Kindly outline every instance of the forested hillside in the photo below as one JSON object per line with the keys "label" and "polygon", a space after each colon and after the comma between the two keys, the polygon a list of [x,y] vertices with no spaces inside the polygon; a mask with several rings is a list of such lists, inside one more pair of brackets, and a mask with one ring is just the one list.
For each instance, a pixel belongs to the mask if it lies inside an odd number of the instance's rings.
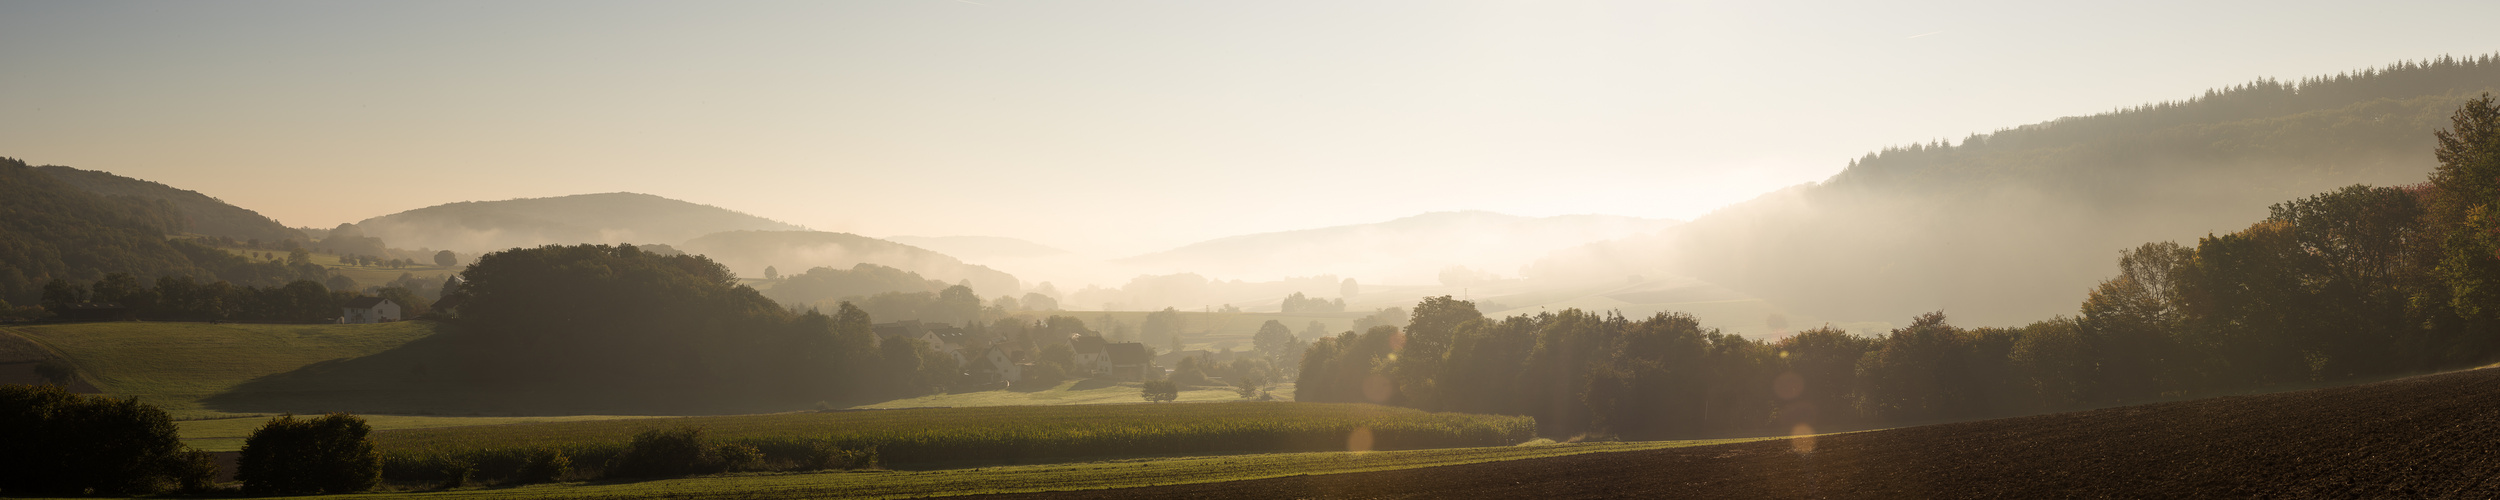
{"label": "forested hillside", "polygon": [[305,235],[255,211],[232,205],[199,192],[171,187],[160,183],[115,175],[107,172],[83,170],[64,166],[42,166],[35,169],[72,186],[105,196],[127,196],[170,203],[181,215],[186,224],[182,231],[203,235],[227,237],[240,241],[257,240],[270,243],[287,240],[310,241]]}
{"label": "forested hillside", "polygon": [[1534,415],[1546,435],[1559,437],[1591,432],[1644,437],[1743,435],[1781,431],[1904,425],[2138,403],[2161,399],[2272,391],[2488,365],[2500,357],[2500,208],[2500,100],[2484,94],[2452,111],[2448,126],[2434,132],[2436,167],[2423,182],[2401,187],[2350,186],[2268,205],[2266,218],[2235,231],[2182,243],[2150,242],[2122,251],[2114,277],[2099,281],[2081,301],[2078,316],[2045,318],[2014,328],[1956,326],[1941,311],[1918,314],[1905,326],[1872,338],[1820,327],[1773,339],[1751,339],[1704,327],[1690,315],[1664,313],[1640,320],[1574,309],[1490,319],[1469,302],[1440,296],[1418,303],[1408,329],[1376,328],[1312,343],[1300,366],[1298,401],[1368,401],[1429,409]]}
{"label": "forested hillside", "polygon": [[273,262],[256,262],[220,250],[166,238],[169,233],[182,231],[186,219],[173,203],[160,199],[135,196],[106,196],[82,190],[15,159],[0,158],[0,299],[18,306],[33,305],[41,299],[43,285],[57,278],[76,284],[95,282],[112,273],[125,273],[148,281],[165,276],[188,276],[204,281],[228,281],[245,286],[276,286],[300,279],[322,279],[327,273],[317,266],[302,267]]}
{"label": "forested hillside", "polygon": [[2420,183],[2434,165],[2432,135],[2464,101],[2483,91],[2500,91],[2500,59],[2484,57],[2410,63],[2295,82],[2262,80],[2188,99],[2048,122],[1868,154],[1823,183],[1788,189],[1723,209],[1656,236],[1577,248],[1540,262],[1534,272],[1541,276],[1614,276],[1648,273],[1694,276],[1764,298],[1794,313],[1838,321],[1901,318],[1941,309],[1972,325],[2010,325],[2073,312],[2075,301],[2104,276],[2118,252],[2148,241],[2184,241],[2239,229],[2266,217],[2269,204],[2354,184],[2401,185]]}
{"label": "forested hillside", "polygon": [[602,243],[675,244],[713,232],[744,230],[794,230],[800,227],[721,208],[637,193],[605,193],[555,197],[444,204],[367,219],[356,223],[366,236],[379,238],[393,247],[446,249],[467,253],[554,244]]}

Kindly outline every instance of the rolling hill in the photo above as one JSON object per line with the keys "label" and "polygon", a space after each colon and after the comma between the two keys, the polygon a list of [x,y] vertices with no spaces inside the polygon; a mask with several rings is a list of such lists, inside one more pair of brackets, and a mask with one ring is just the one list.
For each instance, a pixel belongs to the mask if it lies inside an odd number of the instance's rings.
{"label": "rolling hill", "polygon": [[1120,263],[1148,270],[1150,274],[1192,272],[1227,279],[1263,280],[1320,274],[1350,276],[1367,282],[1432,283],[1441,281],[1440,272],[1456,265],[1480,273],[1510,275],[1537,257],[1557,249],[1656,231],[1676,225],[1677,221],[1601,215],[1572,215],[1536,218],[1477,211],[1428,213],[1384,222],[1235,236],[1192,244],[1165,251],[1122,259]]}
{"label": "rolling hill", "polygon": [[120,176],[106,172],[85,170],[62,166],[42,166],[35,169],[71,186],[104,196],[122,196],[169,202],[182,216],[185,223],[183,231],[203,235],[228,237],[239,241],[258,240],[269,243],[284,240],[310,241],[305,235],[257,212],[229,204],[208,195],[155,182]]}
{"label": "rolling hill", "polygon": [[786,274],[796,274],[815,267],[850,269],[861,263],[876,264],[916,273],[923,277],[951,284],[966,282],[983,297],[1020,294],[1023,285],[1015,276],[983,266],[968,264],[952,256],[905,244],[846,233],[811,231],[728,231],[706,235],[686,241],[674,248],[690,253],[702,254],[745,276],[761,276],[764,267],[771,266]]}
{"label": "rolling hill", "polygon": [[803,228],[722,208],[636,193],[604,193],[555,197],[455,203],[434,206],[366,219],[355,224],[366,236],[377,237],[393,247],[447,249],[465,253],[480,253],[519,247],[532,247],[549,244],[612,243],[649,243],[674,244],[716,232],[746,230],[797,230]]}
{"label": "rolling hill", "polygon": [[2071,313],[2088,288],[2114,273],[2118,252],[2150,241],[2182,241],[2236,231],[2262,219],[2271,204],[2354,184],[2406,185],[2420,182],[2433,166],[2432,135],[2465,100],[2485,91],[2500,91],[2500,58],[2439,59],[2292,82],[2263,80],[2182,100],[2027,125],[1949,142],[1920,143],[1870,154],[1823,182],[1786,189],[1722,209],[1659,234],[1557,251],[1531,268],[1533,277],[1692,276],[1768,300],[1790,312],[1841,321],[1898,321],[1923,312],[1943,310],[1972,325],[2013,325]]}

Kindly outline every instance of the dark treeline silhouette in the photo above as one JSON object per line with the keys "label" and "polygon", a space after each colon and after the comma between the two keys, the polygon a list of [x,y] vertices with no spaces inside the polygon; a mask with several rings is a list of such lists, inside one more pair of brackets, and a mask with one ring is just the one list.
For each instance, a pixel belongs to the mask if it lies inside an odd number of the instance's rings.
{"label": "dark treeline silhouette", "polygon": [[1408,328],[1378,327],[1314,343],[1300,365],[1297,400],[1364,401],[1438,410],[1534,415],[1545,435],[1560,437],[1589,433],[1645,438],[1757,434],[1993,417],[2208,395],[2278,390],[2480,365],[2500,352],[2500,245],[2500,136],[2500,107],[2488,95],[2468,101],[2436,136],[2439,167],[2425,184],[2402,187],[2355,186],[2275,204],[2265,219],[2234,233],[2202,238],[2193,247],[2163,242],[2123,251],[2118,274],[2092,289],[2075,315],[2012,328],[1956,328],[1941,312],[1925,314],[1877,338],[1859,337],[1825,327],[1771,341],[1755,341],[1701,327],[1691,316],[1667,313],[1639,320],[1574,310],[1498,319],[1484,318],[1471,303],[1440,296],[1418,303]]}
{"label": "dark treeline silhouette", "polygon": [[461,283],[448,297],[458,297],[458,334],[482,349],[477,360],[488,378],[522,389],[577,390],[591,398],[601,394],[686,406],[718,402],[793,401],[847,401],[924,395],[940,388],[957,372],[952,361],[916,339],[900,338],[877,341],[867,312],[844,303],[831,315],[812,310],[794,313],[735,280],[729,270],[700,255],[656,255],[629,245],[577,245],[517,249],[485,254],[460,275]]}
{"label": "dark treeline silhouette", "polygon": [[[182,321],[323,322],[338,319],[346,302],[363,295],[352,291],[333,292],[323,284],[305,279],[274,287],[236,286],[222,280],[203,284],[187,276],[164,276],[149,285],[126,273],[112,273],[88,287],[57,279],[45,285],[41,305],[57,316],[72,319],[102,320],[131,319]],[[400,290],[396,293],[384,296],[410,302],[420,310],[424,306]]]}

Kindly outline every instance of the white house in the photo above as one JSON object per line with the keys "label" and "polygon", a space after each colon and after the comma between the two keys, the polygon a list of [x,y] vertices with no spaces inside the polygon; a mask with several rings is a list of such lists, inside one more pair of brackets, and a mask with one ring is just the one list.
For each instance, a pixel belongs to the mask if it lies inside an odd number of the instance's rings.
{"label": "white house", "polygon": [[397,304],[379,297],[359,297],[346,304],[341,319],[342,323],[354,324],[388,322],[401,320],[401,307]]}
{"label": "white house", "polygon": [[992,345],[986,349],[981,357],[981,361],[987,363],[987,371],[998,376],[1001,380],[1012,384],[1021,379],[1022,368],[1016,361],[1015,357],[1010,355],[1001,345]]}
{"label": "white house", "polygon": [[1070,345],[1074,355],[1075,366],[1070,368],[1088,373],[1098,374],[1110,372],[1111,365],[1107,350],[1107,343],[1102,337],[1072,333]]}

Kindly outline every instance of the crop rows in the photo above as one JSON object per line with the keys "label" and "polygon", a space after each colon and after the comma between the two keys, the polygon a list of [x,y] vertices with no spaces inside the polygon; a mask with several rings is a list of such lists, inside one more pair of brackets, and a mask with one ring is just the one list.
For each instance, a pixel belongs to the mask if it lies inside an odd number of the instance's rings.
{"label": "crop rows", "polygon": [[773,469],[803,468],[827,450],[876,450],[884,466],[905,468],[1030,463],[1141,456],[1198,455],[1363,449],[1383,450],[1506,445],[1528,440],[1535,429],[1531,418],[1431,412],[1357,404],[1244,402],[1212,404],[1041,406],[854,411],[530,424],[377,432],[377,445],[405,467],[393,467],[395,480],[422,481],[443,459],[473,463],[483,480],[501,477],[532,449],[563,449],[580,467],[595,468],[617,454],[632,435],[645,430],[682,425],[700,428],[720,442],[751,445],[762,451]]}

